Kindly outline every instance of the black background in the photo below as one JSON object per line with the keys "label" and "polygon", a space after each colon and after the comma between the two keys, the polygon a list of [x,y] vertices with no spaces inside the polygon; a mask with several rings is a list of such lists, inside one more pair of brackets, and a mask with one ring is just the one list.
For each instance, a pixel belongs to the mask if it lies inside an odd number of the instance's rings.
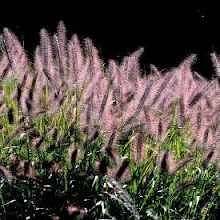
{"label": "black background", "polygon": [[192,53],[198,54],[198,60],[192,69],[209,78],[213,77],[214,72],[210,58],[210,53],[215,52],[220,52],[220,34],[219,30],[220,24],[218,16],[219,12],[219,7],[209,4],[205,5],[200,3],[195,6],[185,2],[172,3],[155,1],[150,3],[147,0],[145,3],[136,1],[120,3],[111,1],[98,2],[94,1],[89,3],[84,1],[79,4],[77,1],[59,2],[54,1],[45,3],[37,1],[29,3],[15,5],[12,1],[9,5],[2,7],[2,12],[0,15],[0,24],[1,28],[6,27],[10,28],[19,38],[23,43],[31,58],[35,47],[39,42],[39,32],[42,27],[46,28],[51,34],[56,32],[56,27],[59,21],[63,19],[68,31],[68,37],[76,33],[82,41],[86,37],[90,37],[100,52],[101,56],[107,64],[108,59],[116,59],[120,61],[124,56],[133,52],[141,46],[145,47],[145,52],[141,58],[141,62],[142,68],[148,71],[151,63],[155,64],[159,69],[168,70],[172,67],[178,66],[182,60]]}

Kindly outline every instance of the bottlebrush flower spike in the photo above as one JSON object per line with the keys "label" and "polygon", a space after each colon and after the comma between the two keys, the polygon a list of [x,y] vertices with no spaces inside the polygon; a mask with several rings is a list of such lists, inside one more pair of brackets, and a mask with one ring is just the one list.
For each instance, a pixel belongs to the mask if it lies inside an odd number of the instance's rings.
{"label": "bottlebrush flower spike", "polygon": [[[170,153],[168,151],[162,150],[164,151],[160,151],[157,157],[157,163],[158,169],[160,173],[163,173],[174,167],[173,161],[174,160],[169,157],[171,156]],[[169,165],[169,168],[168,167]]]}
{"label": "bottlebrush flower spike", "polygon": [[171,175],[175,174],[179,169],[183,167],[187,164],[193,160],[193,158],[184,158],[179,161],[180,162],[175,163],[173,154],[165,150],[161,150],[163,151],[160,151],[157,157],[157,163],[158,169],[160,173],[168,172]]}
{"label": "bottlebrush flower spike", "polygon": [[7,49],[8,58],[11,59],[10,61],[13,66],[14,71],[18,71],[19,72],[14,72],[14,74],[19,74],[22,78],[22,74],[24,74],[21,70],[25,71],[25,70],[27,67],[27,57],[25,52],[22,46],[15,35],[8,29],[6,28],[4,28],[3,33],[4,40],[6,49]]}
{"label": "bottlebrush flower spike", "polygon": [[181,73],[181,75],[179,79],[180,86],[179,89],[179,94],[180,100],[181,98],[184,105],[185,105],[187,101],[188,101],[191,94],[190,95],[191,89],[193,87],[191,87],[193,80],[193,74],[191,70],[192,63],[193,64],[196,60],[197,58],[195,54],[192,54],[192,55],[185,59],[182,64],[181,64],[179,68]]}
{"label": "bottlebrush flower spike", "polygon": [[192,187],[196,186],[196,181],[192,180],[188,180],[178,185],[176,189],[176,192],[179,192],[181,189],[181,191],[190,187]]}
{"label": "bottlebrush flower spike", "polygon": [[2,58],[1,56],[0,63],[0,82],[2,82],[6,77],[6,75],[8,71],[9,67],[9,63],[8,59],[4,54]]}
{"label": "bottlebrush flower spike", "polygon": [[80,150],[78,149],[73,148],[69,148],[69,153],[68,151],[70,158],[70,160],[71,164],[75,164],[77,160],[78,161],[80,157]]}
{"label": "bottlebrush flower spike", "polygon": [[150,64],[150,67],[152,75],[157,75],[155,76],[159,78],[162,77],[162,73],[158,70],[156,66],[152,64]]}
{"label": "bottlebrush flower spike", "polygon": [[25,175],[29,180],[35,180],[36,178],[35,174],[35,170],[33,166],[29,165],[28,168],[27,173],[26,171]]}
{"label": "bottlebrush flower spike", "polygon": [[220,60],[218,56],[217,57],[216,53],[212,53],[211,55],[211,59],[213,63],[213,67],[215,68],[215,71],[217,75],[217,77],[220,77]]}
{"label": "bottlebrush flower spike", "polygon": [[0,166],[0,170],[6,178],[10,181],[14,178],[13,177],[10,171],[5,167],[1,165]]}
{"label": "bottlebrush flower spike", "polygon": [[[15,47],[14,49],[12,46],[10,41],[6,41],[8,40],[4,37],[2,35],[1,38],[2,45],[4,49],[4,51],[8,60],[10,66],[14,73],[16,72],[15,69],[14,63],[13,60],[13,56],[16,52],[15,51]],[[7,29],[5,31],[7,34]],[[13,51],[11,51],[12,47],[13,49]]]}
{"label": "bottlebrush flower spike", "polygon": [[139,118],[138,117],[143,108],[145,102],[149,94],[153,84],[153,82],[151,79],[145,88],[144,93],[142,93],[142,96],[141,96],[135,111],[133,114],[131,113],[129,118],[127,118],[122,128],[124,128],[129,125],[132,124],[132,126],[134,125],[133,121],[137,119],[135,118]]}
{"label": "bottlebrush flower spike", "polygon": [[138,61],[140,58],[140,57],[144,51],[144,48],[141,48],[139,49],[129,56],[125,57],[124,58],[119,68],[119,70],[121,77],[123,85],[122,88],[122,92],[125,93],[129,91],[134,91],[132,90],[137,89],[137,87],[140,82],[140,75],[139,77],[140,71],[140,66]]}
{"label": "bottlebrush flower spike", "polygon": [[69,79],[70,79],[72,83],[74,83],[78,82],[79,78],[80,71],[82,67],[84,60],[82,49],[79,41],[77,35],[73,35],[68,45],[68,49],[69,59],[68,59],[70,75]]}
{"label": "bottlebrush flower spike", "polygon": [[211,164],[215,162],[215,161],[219,159],[219,155],[218,150],[213,148],[214,149],[211,149],[205,152],[203,159],[202,165],[205,169],[206,168]]}
{"label": "bottlebrush flower spike", "polygon": [[145,155],[144,156],[145,146],[144,130],[144,126],[142,123],[141,125],[137,127],[137,132],[135,132],[135,134],[134,139],[132,144],[132,148],[134,159],[137,163],[138,162],[144,159]]}
{"label": "bottlebrush flower spike", "polygon": [[65,67],[66,69],[67,55],[67,47],[66,42],[67,44],[66,33],[66,28],[63,21],[60,21],[57,28],[57,39],[55,45],[56,45],[58,50],[57,55],[59,56],[59,60],[60,62],[61,68],[63,72],[63,74],[66,70]]}
{"label": "bottlebrush flower spike", "polygon": [[[16,76],[20,84],[26,71],[30,71],[30,69],[28,65],[28,60],[25,52],[23,48],[17,38],[9,29],[5,28],[4,27],[3,34],[1,37],[1,39],[3,50],[3,57],[6,57],[8,61],[6,68],[5,66],[3,77],[12,77]],[[13,96],[15,95],[14,93]]]}
{"label": "bottlebrush flower spike", "polygon": [[[168,74],[164,76],[163,76],[161,80],[158,80],[157,85],[158,86],[154,86],[152,90],[152,93],[153,91],[155,95],[154,98],[151,99],[151,101],[150,105],[153,106],[157,101],[161,95],[162,93],[165,89],[171,79],[173,75],[169,74]],[[154,88],[157,87],[159,88]]]}
{"label": "bottlebrush flower spike", "polygon": [[44,29],[43,28],[40,32],[40,38],[41,36],[40,45],[40,49],[42,62],[44,66],[44,68],[47,72],[52,73],[51,71],[52,65],[52,48],[51,37],[50,37],[48,32]]}
{"label": "bottlebrush flower spike", "polygon": [[100,162],[96,162],[95,166],[96,170],[103,175],[107,175],[109,178],[113,178],[117,180],[122,180],[128,182],[131,180],[131,173],[129,163],[130,165],[130,160],[126,158],[123,160],[122,160],[119,158],[120,156],[116,150],[114,149],[107,149],[107,151],[110,157],[115,160],[117,166],[115,168],[109,167],[105,160],[104,160]]}
{"label": "bottlebrush flower spike", "polygon": [[88,74],[89,80],[91,80],[95,74],[100,73],[101,69],[101,65],[100,60],[98,56],[98,52],[96,48],[94,46],[92,42],[93,41],[88,38],[86,38],[84,42],[86,55],[88,57],[89,61],[89,70]]}

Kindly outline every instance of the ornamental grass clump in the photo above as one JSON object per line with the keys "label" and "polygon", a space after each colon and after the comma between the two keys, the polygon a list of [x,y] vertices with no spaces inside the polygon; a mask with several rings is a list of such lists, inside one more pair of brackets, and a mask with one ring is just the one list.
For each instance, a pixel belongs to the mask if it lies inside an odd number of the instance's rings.
{"label": "ornamental grass clump", "polygon": [[61,21],[58,25],[56,34],[52,35],[45,29],[40,30],[40,44],[36,47],[32,62],[28,58],[26,52],[16,36],[6,27],[0,37],[0,177],[0,219],[99,219],[103,218],[114,219],[172,219],[212,219],[217,216],[220,190],[219,185],[219,173],[220,169],[219,150],[220,131],[219,126],[219,103],[220,99],[219,78],[220,59],[214,52],[210,55],[217,75],[209,81],[191,69],[196,60],[196,54],[190,55],[176,68],[163,72],[151,64],[151,72],[147,74],[141,71],[139,60],[145,49],[141,48],[123,58],[121,63],[111,60],[105,65],[91,39],[87,38],[81,42],[75,34],[68,40],[64,23]]}

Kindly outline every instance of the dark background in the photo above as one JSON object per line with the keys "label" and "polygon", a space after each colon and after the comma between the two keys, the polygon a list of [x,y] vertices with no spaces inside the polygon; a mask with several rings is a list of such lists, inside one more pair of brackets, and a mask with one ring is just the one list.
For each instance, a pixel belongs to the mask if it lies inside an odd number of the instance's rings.
{"label": "dark background", "polygon": [[39,32],[42,27],[46,28],[50,33],[55,33],[57,24],[62,19],[67,27],[69,37],[76,32],[82,41],[85,37],[90,37],[100,52],[101,56],[107,64],[108,59],[116,59],[120,61],[126,55],[133,52],[141,46],[145,47],[145,52],[141,58],[141,67],[149,72],[149,64],[153,63],[161,70],[168,70],[172,67],[178,66],[182,60],[192,53],[198,54],[198,60],[192,69],[209,78],[213,77],[214,72],[210,58],[210,53],[215,52],[220,53],[219,11],[219,7],[210,4],[205,5],[200,3],[194,6],[186,2],[170,3],[163,3],[156,1],[146,4],[136,1],[121,3],[110,1],[96,2],[88,3],[84,1],[79,4],[73,1],[55,3],[55,2],[40,3],[39,1],[34,2],[23,5],[15,5],[10,2],[11,6],[6,6],[1,8],[3,13],[0,14],[0,22],[1,32],[3,27],[8,27],[15,33],[24,44],[25,48],[31,58],[35,47],[39,42]]}

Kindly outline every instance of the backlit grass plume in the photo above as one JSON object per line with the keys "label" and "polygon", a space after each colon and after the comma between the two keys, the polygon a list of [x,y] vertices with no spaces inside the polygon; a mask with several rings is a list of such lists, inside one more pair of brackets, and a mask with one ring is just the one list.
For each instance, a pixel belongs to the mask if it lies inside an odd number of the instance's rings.
{"label": "backlit grass plume", "polygon": [[[215,79],[209,81],[190,69],[196,59],[196,55],[192,55],[187,58],[176,68],[172,69],[166,73],[162,73],[152,65],[152,73],[142,78],[139,63],[139,59],[144,50],[143,48],[124,58],[120,64],[111,59],[105,69],[97,50],[90,39],[85,39],[82,46],[76,34],[71,39],[67,39],[65,25],[60,21],[56,35],[52,36],[43,28],[40,33],[40,45],[36,47],[33,65],[29,62],[26,54],[17,37],[8,29],[4,28],[1,38],[2,53],[0,63],[1,84],[5,79],[16,78],[16,88],[11,93],[11,97],[17,100],[21,119],[32,120],[41,113],[58,111],[68,102],[69,98],[73,99],[71,109],[79,108],[80,114],[80,126],[87,134],[89,139],[96,131],[98,126],[107,139],[104,149],[114,147],[120,131],[127,131],[139,124],[144,125],[141,131],[153,134],[156,139],[164,140],[166,132],[170,125],[172,112],[172,104],[176,102],[179,106],[178,123],[182,131],[188,122],[192,138],[194,139],[203,147],[215,144],[219,133],[219,89],[218,78],[219,60],[216,54],[212,54],[212,59],[217,75]],[[9,106],[4,100],[4,90],[1,86],[0,100],[1,108],[1,114],[8,114],[10,123],[13,123],[13,108],[7,110]]]}

